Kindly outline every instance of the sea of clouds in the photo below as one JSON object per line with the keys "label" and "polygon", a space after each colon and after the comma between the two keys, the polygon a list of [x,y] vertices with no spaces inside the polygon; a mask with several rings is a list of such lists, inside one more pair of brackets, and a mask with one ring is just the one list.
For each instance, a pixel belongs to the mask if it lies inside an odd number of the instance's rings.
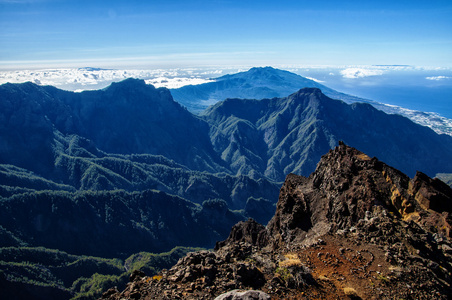
{"label": "sea of clouds", "polygon": [[109,85],[113,82],[118,82],[130,78],[145,79],[146,83],[154,85],[155,87],[178,88],[185,85],[193,85],[200,84],[212,81],[211,77],[217,77],[223,75],[223,70],[213,69],[163,69],[143,70],[131,69],[125,70],[92,68],[89,67],[85,68],[32,70],[4,71],[0,73],[0,84],[8,83],[15,83],[32,82],[39,85],[51,85],[65,90],[76,91],[93,90],[103,88]]}

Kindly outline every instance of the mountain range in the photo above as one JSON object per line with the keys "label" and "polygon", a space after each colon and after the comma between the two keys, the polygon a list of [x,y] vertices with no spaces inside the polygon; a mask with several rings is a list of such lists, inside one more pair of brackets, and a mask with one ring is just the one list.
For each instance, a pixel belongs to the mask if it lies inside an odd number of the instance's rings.
{"label": "mountain range", "polygon": [[175,100],[182,104],[194,113],[200,113],[209,106],[228,98],[262,99],[266,98],[283,97],[295,92],[304,87],[312,87],[321,89],[322,93],[331,98],[341,100],[349,104],[357,102],[368,103],[376,108],[389,114],[398,114],[404,116],[421,125],[429,127],[439,134],[445,134],[452,135],[452,120],[442,117],[435,113],[418,111],[392,105],[390,105],[342,93],[328,87],[318,82],[284,70],[281,70],[270,67],[255,67],[247,71],[234,74],[230,74],[212,79],[212,82],[196,85],[189,85],[170,90]]}
{"label": "mountain range", "polygon": [[[71,185],[77,189],[83,186],[97,185],[99,189],[125,188],[147,180],[138,175],[122,174],[131,170],[118,168],[116,177],[106,170],[116,171],[115,163],[146,160],[188,170],[235,175],[248,175],[255,179],[265,178],[276,181],[282,181],[287,173],[294,172],[306,175],[313,171],[316,163],[322,154],[342,140],[386,161],[406,173],[413,174],[417,168],[433,177],[436,173],[448,173],[452,168],[451,137],[437,134],[427,128],[417,125],[402,117],[395,115],[388,115],[367,104],[355,103],[348,105],[341,101],[331,99],[315,88],[305,88],[287,97],[258,100],[228,99],[210,107],[199,116],[193,115],[172,99],[168,89],[156,89],[140,80],[130,79],[112,85],[104,90],[76,93],[64,91],[51,87],[41,87],[31,83],[3,85],[0,90],[2,118],[1,128],[2,142],[0,149],[0,163],[8,164],[27,169],[57,182]],[[82,164],[84,169],[94,169],[103,176],[87,175],[78,170]],[[93,159],[98,165],[89,164]],[[128,188],[138,190],[143,187]]]}
{"label": "mountain range", "polygon": [[[212,247],[215,242],[225,238],[233,224],[251,217],[265,224],[273,216],[280,186],[288,173],[307,175],[314,171],[321,156],[342,141],[381,159],[408,174],[413,174],[418,170],[430,175],[452,173],[452,137],[438,134],[399,115],[388,115],[363,102],[350,104],[329,98],[318,88],[303,88],[287,96],[261,99],[230,98],[216,103],[197,116],[174,100],[169,90],[148,85],[143,80],[129,79],[100,90],[76,93],[30,83],[0,85],[0,248],[10,253],[21,252],[26,247],[46,247],[37,252],[63,251],[72,255],[124,259],[140,251],[157,252],[167,251],[176,246]],[[9,269],[16,273],[0,273],[0,283],[11,282],[32,272],[26,266],[10,261]],[[63,289],[67,294],[75,282],[57,281],[58,276],[50,270],[46,279],[37,283],[58,282],[58,293]]]}

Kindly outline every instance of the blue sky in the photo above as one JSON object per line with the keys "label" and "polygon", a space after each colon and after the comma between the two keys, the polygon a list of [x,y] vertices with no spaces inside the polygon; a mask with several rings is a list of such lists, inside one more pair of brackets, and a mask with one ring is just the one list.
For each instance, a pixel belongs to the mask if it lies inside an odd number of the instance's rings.
{"label": "blue sky", "polygon": [[333,65],[401,64],[423,66],[452,67],[452,1],[289,1],[285,0],[273,1],[257,0],[239,1],[216,0],[180,1],[118,1],[10,0],[0,0],[0,68],[55,67],[81,67],[85,66],[104,67],[177,67],[217,65],[280,65],[284,64]]}

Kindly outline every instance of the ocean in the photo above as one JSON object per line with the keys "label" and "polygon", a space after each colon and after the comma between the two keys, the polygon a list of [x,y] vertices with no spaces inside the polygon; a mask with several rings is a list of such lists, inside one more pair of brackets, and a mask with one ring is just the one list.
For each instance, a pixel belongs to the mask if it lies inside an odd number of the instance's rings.
{"label": "ocean", "polygon": [[435,112],[442,116],[452,119],[452,69],[445,68],[439,69],[424,69],[405,66],[374,66],[370,68],[363,68],[327,69],[300,69],[296,73],[306,77],[314,78],[324,85],[344,93],[380,102],[399,106],[410,109],[427,112]]}

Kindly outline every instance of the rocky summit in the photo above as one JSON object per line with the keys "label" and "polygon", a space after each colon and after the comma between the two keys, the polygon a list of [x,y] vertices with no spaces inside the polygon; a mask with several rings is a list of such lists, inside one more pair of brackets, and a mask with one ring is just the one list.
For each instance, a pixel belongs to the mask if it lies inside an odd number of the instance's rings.
{"label": "rocky summit", "polygon": [[158,275],[150,277],[139,271],[133,273],[125,290],[110,289],[102,295],[102,299],[345,299],[449,299],[452,294],[452,246],[451,237],[452,189],[441,181],[419,173],[412,179],[382,162],[340,142],[340,145],[322,157],[315,171],[308,177],[288,175],[281,189],[275,214],[266,227],[251,219],[237,224],[233,227],[227,240],[217,243],[214,251],[203,251],[190,253],[169,270],[164,270]]}

